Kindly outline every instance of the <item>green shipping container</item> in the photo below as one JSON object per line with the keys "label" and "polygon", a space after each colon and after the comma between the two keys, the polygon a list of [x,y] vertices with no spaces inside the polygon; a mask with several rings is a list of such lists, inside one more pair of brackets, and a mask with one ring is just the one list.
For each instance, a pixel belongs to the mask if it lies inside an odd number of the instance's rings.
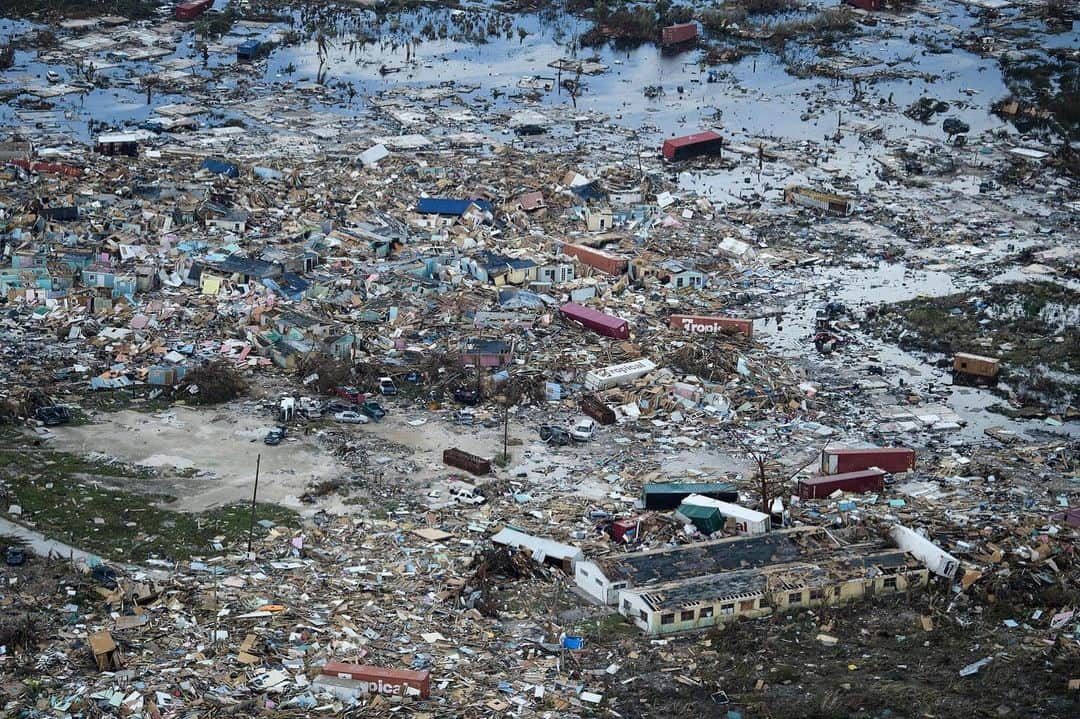
{"label": "green shipping container", "polygon": [[683,503],[678,510],[679,514],[685,517],[700,531],[705,534],[710,534],[723,528],[726,519],[717,508]]}

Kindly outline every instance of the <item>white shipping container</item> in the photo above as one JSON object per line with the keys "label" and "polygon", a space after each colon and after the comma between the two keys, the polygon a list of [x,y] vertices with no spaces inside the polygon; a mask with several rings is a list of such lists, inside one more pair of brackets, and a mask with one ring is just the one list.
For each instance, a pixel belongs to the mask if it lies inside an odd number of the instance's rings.
{"label": "white shipping container", "polygon": [[632,362],[591,370],[585,374],[584,385],[588,391],[598,391],[607,389],[630,382],[655,370],[658,366],[649,359],[640,359]]}

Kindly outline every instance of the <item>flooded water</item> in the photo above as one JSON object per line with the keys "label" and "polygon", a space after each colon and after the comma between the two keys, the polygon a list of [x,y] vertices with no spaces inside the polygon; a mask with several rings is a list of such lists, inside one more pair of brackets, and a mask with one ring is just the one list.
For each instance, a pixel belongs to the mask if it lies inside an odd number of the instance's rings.
{"label": "flooded water", "polygon": [[835,367],[838,373],[848,372],[856,376],[855,366],[869,358],[887,369],[884,381],[896,389],[900,381],[914,389],[946,395],[946,403],[966,424],[952,436],[970,440],[981,440],[985,428],[998,427],[1030,437],[1049,434],[1074,438],[1080,437],[1080,423],[1070,422],[1060,427],[1051,426],[1040,420],[1016,420],[985,410],[1005,400],[990,389],[952,386],[951,372],[931,364],[930,359],[883,342],[857,329],[852,332],[856,344],[829,358],[814,358],[815,313],[829,302],[840,302],[857,316],[871,306],[894,303],[921,297],[940,297],[980,286],[975,278],[966,280],[944,272],[912,269],[899,264],[880,262],[870,268],[854,269],[847,267],[826,268],[811,275],[793,276],[786,279],[792,292],[782,303],[782,322],[761,323],[760,340],[794,361],[803,361]]}
{"label": "flooded water", "polygon": [[[541,76],[555,79],[553,90],[536,92],[534,107],[545,112],[566,106],[570,112],[555,115],[565,126],[574,115],[602,114],[616,125],[640,132],[643,144],[654,146],[658,138],[700,127],[718,128],[735,141],[769,137],[819,141],[836,130],[838,122],[858,121],[880,125],[886,141],[922,133],[941,137],[940,118],[926,126],[895,111],[926,95],[951,103],[949,115],[962,119],[976,132],[1009,129],[986,109],[990,100],[1007,94],[996,60],[955,49],[945,54],[926,54],[926,44],[950,47],[954,35],[976,22],[967,8],[948,0],[926,3],[940,12],[934,23],[918,13],[908,18],[884,16],[877,27],[862,27],[857,37],[839,42],[834,49],[844,63],[857,66],[862,96],[849,115],[839,117],[828,107],[838,100],[850,101],[855,90],[852,83],[792,76],[784,59],[771,52],[758,52],[729,65],[704,66],[702,49],[667,56],[650,43],[631,49],[577,47],[590,23],[559,13],[506,15],[486,10],[421,9],[396,13],[381,19],[363,10],[323,18],[315,32],[306,33],[307,14],[293,11],[293,23],[241,23],[218,42],[211,41],[205,58],[197,48],[194,25],[173,22],[149,23],[145,30],[160,34],[154,46],[172,47],[166,55],[131,61],[106,49],[82,53],[113,86],[49,99],[52,109],[26,109],[7,102],[0,110],[0,124],[41,123],[88,141],[88,119],[112,125],[136,124],[150,117],[153,108],[195,96],[229,98],[244,86],[293,91],[321,80],[320,92],[309,98],[311,109],[347,116],[368,112],[372,101],[446,85],[456,91],[446,104],[475,118],[455,125],[499,136],[506,133],[506,113],[521,109],[521,78]],[[19,50],[14,66],[0,75],[0,90],[47,85],[45,74],[54,70],[66,82],[78,74],[64,45],[55,50]],[[197,80],[190,93],[153,91],[149,101],[138,80],[163,69],[179,68]],[[869,148],[852,132],[834,146],[837,164],[866,167]],[[234,48],[246,39],[285,41],[257,63],[237,67]],[[593,59],[609,69],[598,76],[561,73],[548,65],[561,58]],[[791,41],[782,54],[795,66],[823,61],[814,47]],[[28,22],[0,21],[0,38],[16,38],[32,30]],[[226,108],[198,118],[208,125],[234,115]],[[582,89],[573,99],[559,81],[578,80]],[[919,43],[910,43],[907,25],[917,20]],[[662,96],[646,97],[644,87],[662,88]]]}

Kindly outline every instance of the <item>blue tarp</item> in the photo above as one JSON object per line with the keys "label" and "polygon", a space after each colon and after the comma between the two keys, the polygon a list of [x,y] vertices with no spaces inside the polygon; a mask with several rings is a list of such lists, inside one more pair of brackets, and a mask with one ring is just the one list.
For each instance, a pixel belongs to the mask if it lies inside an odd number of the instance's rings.
{"label": "blue tarp", "polygon": [[494,209],[489,201],[478,199],[476,200],[426,197],[428,198],[418,198],[417,207],[419,213],[460,216],[467,209],[470,204],[475,204],[483,210],[490,212]]}

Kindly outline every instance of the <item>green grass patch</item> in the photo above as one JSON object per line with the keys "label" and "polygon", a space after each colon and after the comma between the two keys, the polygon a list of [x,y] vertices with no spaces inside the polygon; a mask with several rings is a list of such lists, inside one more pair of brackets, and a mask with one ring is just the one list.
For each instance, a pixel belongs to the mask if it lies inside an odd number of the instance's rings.
{"label": "green grass patch", "polygon": [[1017,368],[1032,369],[1039,365],[1062,372],[1077,372],[1080,353],[1080,328],[1067,322],[1048,324],[1046,309],[1070,308],[1074,311],[1080,304],[1080,292],[1047,281],[988,286],[976,292],[954,294],[939,298],[920,298],[886,307],[873,320],[878,334],[888,339],[895,339],[902,348],[943,354],[948,357],[957,352],[970,352],[1001,358],[1004,373]]}
{"label": "green grass patch", "polygon": [[[237,504],[197,513],[177,512],[161,506],[176,499],[167,495],[141,493],[118,485],[135,484],[154,475],[152,470],[128,465],[100,462],[66,453],[5,449],[0,451],[0,477],[5,485],[6,503],[22,506],[22,521],[32,522],[37,530],[67,544],[117,561],[138,562],[153,558],[175,561],[218,553],[211,543],[220,536],[224,552],[245,550],[250,520],[250,504]],[[256,520],[268,519],[279,525],[299,526],[299,517],[294,511],[276,505],[257,504]],[[255,537],[261,536],[266,531],[257,525]]]}

